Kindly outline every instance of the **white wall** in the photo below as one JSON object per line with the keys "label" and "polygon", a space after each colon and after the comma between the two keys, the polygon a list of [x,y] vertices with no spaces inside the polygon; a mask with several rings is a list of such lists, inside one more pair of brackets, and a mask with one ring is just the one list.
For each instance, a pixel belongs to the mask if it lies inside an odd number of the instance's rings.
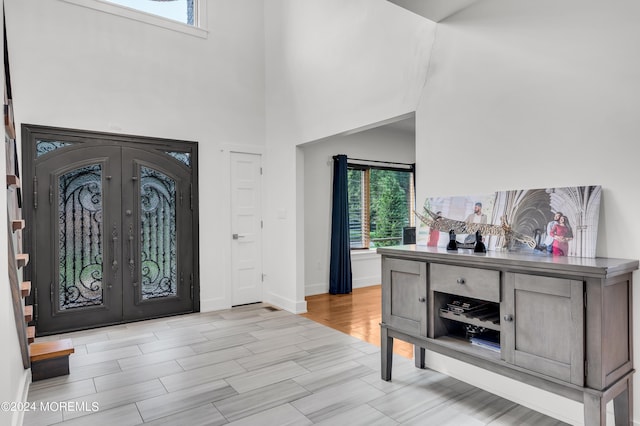
{"label": "white wall", "polygon": [[[392,125],[385,125],[353,134],[332,137],[315,143],[303,145],[305,178],[304,183],[304,213],[305,295],[328,293],[329,288],[330,245],[333,163],[333,155],[344,154],[351,158],[404,163],[415,163],[415,133]],[[380,283],[381,269],[380,255],[369,251],[355,251],[351,253],[352,265],[353,287],[357,288]]]}
{"label": "white wall", "polygon": [[[635,1],[619,0],[612,2],[573,0],[564,1],[484,0],[439,24],[430,70],[417,115],[417,191],[419,200],[428,196],[485,193],[497,190],[600,184],[603,188],[597,256],[640,259],[640,230],[636,221],[640,210],[638,152],[640,133],[640,55],[635,54],[640,36],[640,4]],[[565,421],[579,422],[582,412],[579,404],[547,404],[526,389],[496,381],[475,371],[464,371],[465,377],[521,397],[538,409],[549,410],[570,417]],[[640,353],[639,298],[635,291],[635,355]],[[467,166],[469,173],[449,174],[450,162],[431,159],[455,159],[458,167]],[[640,420],[640,396],[636,391],[634,407],[636,423]],[[462,371],[446,361],[444,367],[455,373]],[[427,160],[432,168],[419,167]]]}
{"label": "white wall", "polygon": [[209,36],[205,39],[57,0],[5,0],[11,73],[17,126],[24,123],[195,141],[199,142],[201,305],[202,311],[231,307],[229,261],[231,239],[229,207],[229,153],[231,149],[259,153],[264,151],[264,4],[251,0],[220,0],[207,2]]}
{"label": "white wall", "polygon": [[269,0],[265,5],[266,49],[266,131],[265,182],[268,191],[265,195],[265,243],[266,287],[279,305],[295,312],[305,312],[305,246],[308,238],[300,233],[307,229],[303,204],[299,198],[304,192],[304,160],[297,154],[296,146],[413,112],[420,96],[428,64],[429,49],[433,40],[434,24],[383,0]]}

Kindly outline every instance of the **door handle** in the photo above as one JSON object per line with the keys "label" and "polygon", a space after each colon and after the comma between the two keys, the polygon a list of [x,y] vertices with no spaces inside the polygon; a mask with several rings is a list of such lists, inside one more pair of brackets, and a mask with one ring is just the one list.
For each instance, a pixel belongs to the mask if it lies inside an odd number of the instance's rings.
{"label": "door handle", "polygon": [[116,252],[118,245],[118,237],[117,228],[116,224],[113,225],[112,238],[112,269],[113,269],[115,273],[118,269],[118,265]]}
{"label": "door handle", "polygon": [[133,276],[134,271],[135,267],[133,248],[133,231],[132,224],[130,224],[129,229],[128,241],[129,243],[129,267],[131,272],[131,276]]}
{"label": "door handle", "polygon": [[231,235],[234,240],[237,240],[241,238],[245,238],[245,236],[244,235],[240,235],[240,234],[235,233]]}

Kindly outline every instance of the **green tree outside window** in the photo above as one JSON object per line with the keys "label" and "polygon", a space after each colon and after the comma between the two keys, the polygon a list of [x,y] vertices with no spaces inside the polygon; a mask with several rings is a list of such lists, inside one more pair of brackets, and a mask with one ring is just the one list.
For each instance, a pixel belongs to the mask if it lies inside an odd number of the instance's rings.
{"label": "green tree outside window", "polygon": [[369,248],[402,244],[403,229],[408,226],[412,226],[412,213],[414,207],[413,170],[400,170],[353,165],[348,171],[348,195],[351,248]]}

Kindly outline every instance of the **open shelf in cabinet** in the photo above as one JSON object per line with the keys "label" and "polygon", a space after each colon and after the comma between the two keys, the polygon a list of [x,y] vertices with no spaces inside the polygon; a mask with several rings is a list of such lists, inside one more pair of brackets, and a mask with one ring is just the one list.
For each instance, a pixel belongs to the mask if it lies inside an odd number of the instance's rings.
{"label": "open shelf in cabinet", "polygon": [[437,315],[434,319],[437,324],[435,328],[436,332],[434,337],[438,339],[449,338],[463,342],[475,348],[500,353],[500,303],[486,301],[459,296],[454,294],[435,292]]}
{"label": "open shelf in cabinet", "polygon": [[433,340],[434,343],[441,347],[448,348],[464,353],[470,354],[495,361],[501,361],[501,353],[497,351],[473,344],[467,339],[461,336],[451,335],[446,335]]}
{"label": "open shelf in cabinet", "polygon": [[[459,322],[500,332],[499,304],[490,302],[479,302],[475,307],[468,309],[461,308],[456,310],[457,305],[448,304],[444,307],[440,308],[439,313],[440,317]],[[461,298],[455,298],[454,302],[460,302]]]}

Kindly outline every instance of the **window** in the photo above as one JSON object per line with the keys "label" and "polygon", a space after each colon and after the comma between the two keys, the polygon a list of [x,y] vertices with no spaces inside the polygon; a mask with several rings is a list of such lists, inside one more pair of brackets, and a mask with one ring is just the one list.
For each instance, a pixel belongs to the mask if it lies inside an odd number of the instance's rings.
{"label": "window", "polygon": [[160,16],[190,25],[195,25],[194,14],[194,0],[108,0],[109,2],[124,6],[144,12]]}
{"label": "window", "polygon": [[61,1],[107,13],[175,31],[193,35],[202,38],[207,38],[207,23],[206,0],[59,0]]}
{"label": "window", "polygon": [[[401,244],[403,236],[403,228],[416,225],[413,213],[415,208],[414,165],[380,163],[385,165],[355,164],[350,161],[348,165],[348,192],[350,243],[352,249],[364,249]],[[374,163],[372,160],[365,163]]]}

